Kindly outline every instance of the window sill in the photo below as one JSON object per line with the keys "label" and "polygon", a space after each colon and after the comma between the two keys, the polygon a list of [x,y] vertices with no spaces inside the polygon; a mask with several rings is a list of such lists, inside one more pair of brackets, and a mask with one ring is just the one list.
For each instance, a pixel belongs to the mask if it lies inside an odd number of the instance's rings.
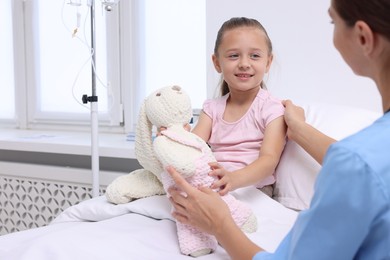
{"label": "window sill", "polygon": [[[56,131],[19,130],[11,129],[2,129],[0,135],[0,150],[49,153],[75,155],[82,155],[91,156],[91,133],[84,132]],[[126,134],[111,134],[99,133],[98,138],[99,156],[113,158],[135,159],[134,146],[134,142],[126,140]]]}

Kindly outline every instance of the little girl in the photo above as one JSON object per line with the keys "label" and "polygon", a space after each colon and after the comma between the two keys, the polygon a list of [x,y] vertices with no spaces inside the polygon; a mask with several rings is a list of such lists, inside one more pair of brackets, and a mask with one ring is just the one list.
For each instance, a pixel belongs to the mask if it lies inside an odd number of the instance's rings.
{"label": "little girl", "polygon": [[231,191],[244,186],[254,185],[272,198],[273,186],[275,179],[274,173],[285,145],[286,129],[283,117],[284,109],[281,101],[271,96],[267,90],[263,81],[264,76],[269,70],[273,59],[272,44],[265,29],[256,19],[242,18],[231,18],[223,24],[218,33],[212,58],[215,68],[221,75],[221,97],[205,101],[197,123],[192,132],[204,139],[210,146],[216,158],[218,163],[212,163],[210,175],[218,177],[219,180],[214,183],[211,188],[218,189],[220,194],[224,195]]}

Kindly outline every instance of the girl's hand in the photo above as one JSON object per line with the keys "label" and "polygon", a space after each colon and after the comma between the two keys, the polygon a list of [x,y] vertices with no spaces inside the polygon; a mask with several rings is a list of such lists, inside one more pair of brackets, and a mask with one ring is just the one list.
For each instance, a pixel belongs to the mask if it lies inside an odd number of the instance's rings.
{"label": "girl's hand", "polygon": [[[158,129],[157,130],[156,136],[161,136],[161,132],[167,129],[166,127],[161,127]],[[183,127],[185,130],[190,132],[191,131],[191,127],[189,123],[187,123],[183,125]]]}
{"label": "girl's hand", "polygon": [[201,187],[197,188],[190,185],[176,170],[169,166],[167,170],[180,190],[177,190],[172,188],[167,191],[171,195],[170,200],[175,210],[172,214],[175,219],[182,223],[194,226],[207,233],[214,235],[223,230],[222,225],[228,221],[232,222],[230,211],[226,204],[217,193],[206,187]]}
{"label": "girl's hand", "polygon": [[166,127],[161,127],[157,129],[156,137],[157,136],[161,136],[161,132],[167,129]]}
{"label": "girl's hand", "polygon": [[234,182],[233,173],[226,170],[220,165],[216,162],[209,163],[209,164],[212,170],[209,174],[209,175],[217,178],[218,180],[213,183],[210,188],[213,189],[219,189],[218,193],[222,196],[227,194],[230,191],[234,190]]}
{"label": "girl's hand", "polygon": [[191,132],[191,127],[189,123],[185,123],[187,124],[183,125],[183,128],[189,132]]}

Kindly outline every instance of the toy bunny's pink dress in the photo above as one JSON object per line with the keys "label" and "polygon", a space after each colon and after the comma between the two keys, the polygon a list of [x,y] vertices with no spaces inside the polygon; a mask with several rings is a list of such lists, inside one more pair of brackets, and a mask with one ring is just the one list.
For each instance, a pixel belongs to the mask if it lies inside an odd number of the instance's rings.
{"label": "toy bunny's pink dress", "polygon": [[[178,172],[182,174],[190,184],[196,187],[204,186],[208,187],[215,181],[214,177],[209,176],[210,169],[209,162],[216,162],[209,147],[201,138],[194,134],[183,130],[183,126],[180,126],[174,130],[169,129],[162,131],[162,135],[156,138],[153,145],[156,155],[165,167],[169,165],[173,166]],[[201,231],[191,226],[177,222],[177,230],[180,248],[183,254],[196,256],[211,252],[216,250],[217,244],[215,237]],[[221,198],[226,202],[237,225],[241,227],[250,222],[248,231],[255,231],[257,227],[253,213],[249,206],[236,199],[230,193]],[[163,186],[166,191],[171,187],[175,187],[175,184],[170,176],[166,171],[161,174]],[[194,160],[190,153],[194,154],[194,149],[197,150],[198,157]],[[177,151],[175,156],[173,149]],[[179,152],[178,147],[181,147]]]}

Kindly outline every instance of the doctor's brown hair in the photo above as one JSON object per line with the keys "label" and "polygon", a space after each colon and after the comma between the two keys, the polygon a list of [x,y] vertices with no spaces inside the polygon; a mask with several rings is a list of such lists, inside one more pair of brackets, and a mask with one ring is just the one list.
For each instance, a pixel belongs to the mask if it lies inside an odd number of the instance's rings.
{"label": "doctor's brown hair", "polygon": [[332,5],[341,18],[345,21],[348,26],[354,26],[357,21],[361,20],[368,24],[373,31],[384,36],[390,41],[390,0],[332,0]]}

